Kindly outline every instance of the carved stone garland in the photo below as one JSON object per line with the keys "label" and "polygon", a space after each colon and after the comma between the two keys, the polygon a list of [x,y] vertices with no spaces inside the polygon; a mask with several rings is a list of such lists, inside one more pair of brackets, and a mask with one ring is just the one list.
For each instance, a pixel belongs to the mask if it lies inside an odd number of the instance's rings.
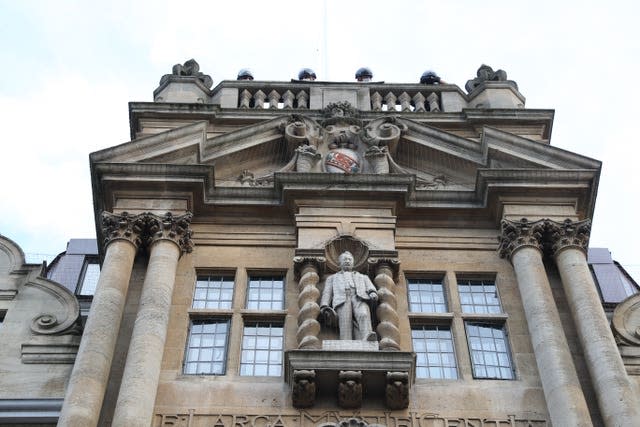
{"label": "carved stone garland", "polygon": [[295,272],[297,277],[299,277],[299,289],[298,304],[299,308],[298,319],[298,327],[296,335],[299,349],[317,349],[321,347],[321,343],[318,337],[321,327],[317,319],[320,313],[320,308],[318,304],[320,293],[317,287],[320,279],[320,275],[325,265],[326,261],[324,257],[303,257],[299,256],[294,258]]}
{"label": "carved stone garland", "polygon": [[383,258],[371,258],[367,261],[374,269],[375,273],[375,277],[373,281],[378,293],[379,301],[376,311],[376,315],[379,321],[376,330],[380,338],[380,349],[388,351],[400,351],[400,343],[399,318],[397,311],[397,299],[395,293],[395,285],[394,278],[397,274],[399,269],[399,260],[391,258],[387,259]]}

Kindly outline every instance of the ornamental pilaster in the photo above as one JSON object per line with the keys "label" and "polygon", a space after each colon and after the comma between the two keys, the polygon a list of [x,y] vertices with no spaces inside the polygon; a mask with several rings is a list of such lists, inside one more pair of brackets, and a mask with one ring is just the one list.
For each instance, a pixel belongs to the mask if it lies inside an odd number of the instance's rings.
{"label": "ornamental pilaster", "polygon": [[321,347],[321,343],[318,337],[321,327],[317,319],[320,313],[320,307],[318,303],[320,292],[317,286],[320,280],[320,276],[323,272],[327,261],[324,257],[302,256],[296,256],[294,259],[294,269],[295,277],[298,281],[299,285],[298,305],[299,309],[298,318],[298,327],[296,335],[299,349],[317,349]]}

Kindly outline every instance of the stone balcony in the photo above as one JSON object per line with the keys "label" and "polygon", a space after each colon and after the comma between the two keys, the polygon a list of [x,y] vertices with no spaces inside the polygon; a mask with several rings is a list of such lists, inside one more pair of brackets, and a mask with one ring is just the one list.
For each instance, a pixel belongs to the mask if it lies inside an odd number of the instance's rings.
{"label": "stone balcony", "polygon": [[514,109],[524,108],[526,98],[508,81],[487,81],[474,88],[472,92],[467,94],[458,85],[448,84],[438,84],[432,85],[411,83],[302,81],[294,80],[289,82],[246,80],[223,80],[211,90],[196,76],[168,75],[154,92],[154,101],[166,103],[194,103],[219,105],[222,109],[265,109],[294,111],[299,110],[319,110],[331,103],[346,101],[362,112],[426,113],[459,112],[467,108]]}

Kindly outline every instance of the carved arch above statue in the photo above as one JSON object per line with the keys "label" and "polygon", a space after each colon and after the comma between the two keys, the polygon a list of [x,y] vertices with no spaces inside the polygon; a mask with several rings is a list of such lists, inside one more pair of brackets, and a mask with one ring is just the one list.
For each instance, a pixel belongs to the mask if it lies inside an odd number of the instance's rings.
{"label": "carved arch above statue", "polygon": [[367,260],[369,256],[369,246],[361,240],[349,235],[343,235],[330,240],[325,246],[325,257],[327,261],[327,270],[334,272],[340,270],[338,258],[343,252],[348,251],[354,256],[354,263],[353,270],[361,272],[366,272],[367,268]]}

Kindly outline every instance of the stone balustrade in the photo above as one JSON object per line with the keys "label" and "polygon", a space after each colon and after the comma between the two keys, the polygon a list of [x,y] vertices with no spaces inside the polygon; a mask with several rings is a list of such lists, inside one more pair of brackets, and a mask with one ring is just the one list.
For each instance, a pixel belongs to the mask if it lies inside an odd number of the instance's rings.
{"label": "stone balustrade", "polygon": [[[268,110],[319,110],[331,103],[348,102],[361,112],[415,114],[460,112],[467,108],[524,108],[524,98],[514,87],[503,82],[490,82],[480,86],[470,94],[465,93],[459,86],[451,84],[431,85],[424,84],[333,82],[292,80],[288,82],[236,80],[226,80],[221,82],[211,90],[205,90],[197,78],[180,77],[171,79],[161,85],[154,93],[155,102],[216,104],[225,109]],[[192,91],[188,90],[189,83],[194,86]]]}

